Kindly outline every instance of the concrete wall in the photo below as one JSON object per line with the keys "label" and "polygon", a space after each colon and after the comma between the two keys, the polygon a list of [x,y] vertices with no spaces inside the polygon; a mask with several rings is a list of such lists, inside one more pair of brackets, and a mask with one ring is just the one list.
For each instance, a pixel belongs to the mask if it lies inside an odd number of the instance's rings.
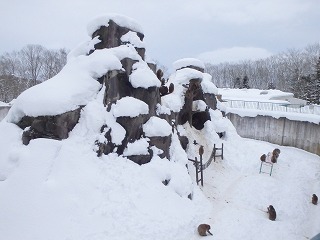
{"label": "concrete wall", "polygon": [[290,120],[282,117],[278,119],[268,116],[246,117],[240,117],[238,114],[228,113],[227,116],[231,121],[235,127],[239,135],[243,137],[259,140],[265,141],[276,144],[286,146],[290,146],[306,150],[306,151],[320,155],[320,125],[308,122]]}
{"label": "concrete wall", "polygon": [[11,107],[0,106],[0,121],[6,116],[10,108]]}

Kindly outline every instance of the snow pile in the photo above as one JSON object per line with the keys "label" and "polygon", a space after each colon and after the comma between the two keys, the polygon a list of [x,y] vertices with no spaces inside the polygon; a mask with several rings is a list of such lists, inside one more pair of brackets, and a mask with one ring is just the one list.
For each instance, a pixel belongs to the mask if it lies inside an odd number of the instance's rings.
{"label": "snow pile", "polygon": [[212,77],[211,75],[207,73],[203,73],[203,79],[201,83],[202,88],[204,93],[208,93],[217,95],[218,93],[218,88],[214,85],[212,81]]}
{"label": "snow pile", "polygon": [[129,31],[129,32],[125,34],[121,37],[121,41],[125,43],[129,43],[133,45],[134,47],[141,48],[145,48],[145,46],[144,42],[141,41],[136,32]]}
{"label": "snow pile", "polygon": [[197,67],[203,69],[205,68],[205,66],[203,62],[197,59],[193,58],[183,58],[178,60],[173,63],[173,66],[175,70],[179,70],[179,69],[192,66]]}
{"label": "snow pile", "polygon": [[144,87],[142,88],[156,87],[160,87],[160,81],[148,66],[146,62],[138,62],[133,65],[133,70],[129,77],[129,80],[133,87],[135,88]]}
{"label": "snow pile", "polygon": [[128,143],[128,145],[126,149],[125,149],[123,154],[124,156],[141,155],[148,155],[148,151],[149,143],[148,144],[149,139],[147,138],[141,138],[132,143]]}
{"label": "snow pile", "polygon": [[147,114],[149,113],[149,109],[148,105],[144,102],[138,99],[131,97],[124,97],[120,99],[116,102],[116,103],[112,105],[112,112],[115,117],[131,117],[131,118],[139,116],[141,114]]}
{"label": "snow pile", "polygon": [[149,137],[159,136],[162,137],[168,136],[171,134],[172,130],[171,126],[169,124],[166,120],[153,116],[143,125],[143,130],[146,136]]}
{"label": "snow pile", "polygon": [[117,57],[113,55],[111,50],[107,49],[100,50],[97,50],[90,55],[86,56],[80,56],[68,62],[61,72],[52,78],[38,85],[32,87],[22,93],[16,100],[14,104],[11,108],[7,116],[7,121],[16,123],[25,115],[34,117],[44,115],[57,115],[77,108],[87,104],[96,96],[101,87],[100,83],[96,79],[102,76],[110,70],[120,70],[122,66],[120,61]]}
{"label": "snow pile", "polygon": [[104,26],[108,27],[109,25],[109,21],[111,20],[115,22],[118,26],[125,27],[134,31],[141,33],[143,33],[142,27],[133,19],[129,17],[123,15],[111,13],[111,14],[104,15],[97,17],[90,21],[88,25],[87,26],[87,31],[89,36],[91,37],[93,33],[97,30],[102,26]]}
{"label": "snow pile", "polygon": [[202,79],[203,75],[201,72],[194,69],[189,68],[185,68],[175,72],[175,73],[170,76],[167,84],[173,83],[175,87],[174,88],[174,92],[165,96],[161,97],[161,102],[164,107],[168,108],[174,112],[179,112],[182,108],[184,104],[184,98],[186,90],[190,80],[193,79]]}

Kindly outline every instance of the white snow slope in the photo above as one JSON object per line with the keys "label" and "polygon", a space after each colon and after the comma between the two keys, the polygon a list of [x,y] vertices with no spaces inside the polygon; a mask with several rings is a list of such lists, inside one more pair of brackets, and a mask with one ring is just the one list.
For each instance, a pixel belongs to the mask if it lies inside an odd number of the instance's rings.
{"label": "white snow slope", "polygon": [[[110,154],[101,158],[96,157],[92,144],[99,133],[98,124],[88,115],[95,113],[97,105],[89,104],[84,110],[80,122],[72,132],[69,139],[61,141],[42,139],[32,140],[28,146],[23,146],[20,139],[22,130],[12,124],[1,121],[0,126],[0,179],[0,227],[1,239],[10,240],[76,240],[135,239],[139,240],[160,239],[200,239],[196,231],[197,224],[206,223],[211,224],[213,236],[206,239],[226,240],[241,239],[264,239],[268,240],[285,239],[295,240],[308,239],[320,231],[320,206],[311,205],[311,195],[315,193],[320,196],[320,157],[298,149],[273,145],[268,143],[245,139],[233,135],[224,141],[225,151],[224,160],[219,159],[210,165],[204,172],[204,185],[201,189],[194,185],[193,201],[181,196],[184,190],[175,188],[182,183],[178,182],[183,174],[183,165],[179,168],[176,163],[155,158],[148,164],[140,166],[124,158]],[[281,153],[272,175],[259,174],[260,155],[271,151],[276,147],[280,148]],[[277,211],[277,219],[274,223],[268,219],[266,209],[271,203]],[[203,141],[202,135],[185,127],[186,134],[195,138],[199,142]],[[189,163],[190,179],[195,180],[193,165]],[[161,181],[170,177],[172,182],[166,187]],[[196,155],[197,147],[189,150],[189,155]],[[205,161],[210,153],[210,149],[205,147]]]}

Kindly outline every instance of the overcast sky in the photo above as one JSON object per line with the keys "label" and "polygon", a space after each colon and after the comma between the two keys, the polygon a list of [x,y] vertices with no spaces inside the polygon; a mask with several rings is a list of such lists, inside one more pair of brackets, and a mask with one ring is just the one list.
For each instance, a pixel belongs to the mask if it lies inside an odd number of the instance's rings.
{"label": "overcast sky", "polygon": [[203,59],[208,59],[215,63],[223,61],[235,61],[247,58],[254,59],[264,57],[287,50],[289,48],[303,48],[309,44],[320,42],[320,0],[125,0],[4,0],[0,0],[0,54],[20,49],[27,44],[40,44],[48,48],[59,48],[64,47],[71,49],[89,38],[86,29],[87,24],[92,18],[107,13],[118,13],[135,19],[144,30],[147,56],[170,68],[173,61],[187,57],[197,57]]}

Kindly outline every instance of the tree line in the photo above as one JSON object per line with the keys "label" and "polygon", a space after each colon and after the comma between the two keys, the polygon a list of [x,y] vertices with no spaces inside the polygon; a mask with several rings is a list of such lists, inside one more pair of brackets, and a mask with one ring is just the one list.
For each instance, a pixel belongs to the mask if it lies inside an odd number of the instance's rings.
{"label": "tree line", "polygon": [[30,87],[55,76],[63,68],[66,63],[67,57],[67,50],[63,48],[59,49],[48,49],[40,45],[34,44],[29,44],[18,51],[6,52],[0,56],[0,101],[8,102],[17,97],[21,92]]}
{"label": "tree line", "polygon": [[230,63],[228,62],[215,65],[208,63],[206,65],[205,71],[211,75],[212,75],[214,83],[220,88],[246,88],[269,89],[278,89],[280,90],[294,93],[295,97],[307,100],[309,103],[320,104],[320,43],[316,43],[307,46],[303,49],[289,49],[286,51],[272,56],[268,58],[254,61],[243,61],[236,63]]}

